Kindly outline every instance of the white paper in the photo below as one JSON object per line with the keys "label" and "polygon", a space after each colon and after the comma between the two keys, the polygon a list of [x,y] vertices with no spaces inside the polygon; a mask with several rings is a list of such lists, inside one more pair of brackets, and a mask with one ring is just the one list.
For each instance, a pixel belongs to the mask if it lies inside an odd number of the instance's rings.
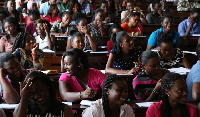
{"label": "white paper", "polygon": [[5,109],[15,109],[15,107],[19,104],[0,104],[0,108]]}
{"label": "white paper", "polygon": [[171,72],[178,73],[181,75],[185,75],[190,72],[190,69],[182,68],[184,67],[178,67],[180,68],[175,68],[167,69]]}
{"label": "white paper", "polygon": [[89,106],[96,101],[83,100],[79,103],[82,105],[86,105]]}
{"label": "white paper", "polygon": [[95,54],[96,53],[100,53],[105,54],[103,53],[107,54],[110,52],[106,51],[94,51],[96,52],[93,51],[89,52]]}
{"label": "white paper", "polygon": [[140,103],[135,103],[140,107],[148,107],[155,102],[138,102]]}
{"label": "white paper", "polygon": [[200,35],[200,34],[192,34],[192,36],[196,36],[199,37]]}
{"label": "white paper", "polygon": [[72,102],[62,102],[64,104],[68,104],[66,105],[72,106]]}
{"label": "white paper", "polygon": [[41,50],[45,53],[54,53],[56,52],[49,49],[43,49]]}
{"label": "white paper", "polygon": [[70,36],[54,36],[57,38],[68,38]]}

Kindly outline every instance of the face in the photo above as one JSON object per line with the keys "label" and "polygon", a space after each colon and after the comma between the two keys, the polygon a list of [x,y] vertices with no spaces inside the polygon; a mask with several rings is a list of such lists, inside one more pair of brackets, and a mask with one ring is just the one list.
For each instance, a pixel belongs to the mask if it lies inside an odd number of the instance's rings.
{"label": "face", "polygon": [[40,105],[45,104],[47,104],[49,99],[50,99],[49,89],[47,85],[40,81],[35,81],[33,84],[33,97],[32,97],[34,101]]}
{"label": "face", "polygon": [[95,14],[95,20],[98,22],[102,22],[104,18],[104,13],[103,12],[99,12]]}
{"label": "face", "polygon": [[121,31],[121,30],[117,28],[113,28],[112,31],[112,33],[116,33],[120,31]]}
{"label": "face", "polygon": [[17,33],[17,29],[15,24],[7,22],[4,24],[4,28],[6,32],[10,35],[12,35],[16,33]]}
{"label": "face", "polygon": [[195,14],[191,14],[190,17],[194,20],[192,21],[197,22],[200,18],[200,14],[198,13],[193,13]]}
{"label": "face", "polygon": [[9,77],[14,78],[12,77],[16,78],[20,78],[21,76],[21,68],[20,63],[16,60],[18,59],[12,59],[8,60],[8,61],[3,63],[3,67],[5,70],[5,75],[6,73]]}
{"label": "face", "polygon": [[115,107],[115,105],[119,107],[124,104],[128,94],[128,90],[126,82],[124,81],[122,81],[118,80],[114,82],[110,89],[109,88],[106,92],[108,96],[109,103],[114,105]]}
{"label": "face", "polygon": [[56,0],[50,0],[49,2],[50,6],[52,4],[56,4]]}
{"label": "face", "polygon": [[58,14],[58,7],[57,6],[53,9],[52,14]]}
{"label": "face", "polygon": [[127,5],[127,7],[126,7],[128,11],[133,11],[134,7],[132,3],[130,2],[128,2]]}
{"label": "face", "polygon": [[133,16],[129,18],[129,22],[131,22],[132,26],[136,26],[137,25],[139,21],[139,17],[137,16]]}
{"label": "face", "polygon": [[73,13],[77,13],[79,9],[79,7],[77,3],[76,3],[72,9]]}
{"label": "face", "polygon": [[172,30],[173,24],[172,19],[170,18],[164,18],[163,22],[161,24],[163,28],[163,32],[166,33],[170,32]]}
{"label": "face", "polygon": [[103,10],[104,10],[105,13],[109,12],[108,11],[108,4],[104,3],[103,2],[100,8]]}
{"label": "face", "polygon": [[69,14],[65,14],[62,18],[62,23],[64,23],[66,25],[70,24],[71,20],[72,20],[72,16]]}
{"label": "face", "polygon": [[82,28],[83,27],[87,27],[87,21],[84,19],[80,20],[80,21],[77,26],[76,26],[79,32],[82,33],[81,27]]}
{"label": "face", "polygon": [[161,10],[161,3],[159,1],[157,4],[156,2],[154,9],[153,7],[154,11],[155,12],[159,12],[157,11]]}
{"label": "face", "polygon": [[83,37],[79,36],[76,36],[73,41],[72,43],[72,47],[75,48],[77,48],[83,50],[85,45]]}
{"label": "face", "polygon": [[9,11],[13,11],[17,8],[15,8],[16,5],[14,0],[9,1],[7,2],[7,6]]}
{"label": "face", "polygon": [[37,19],[39,19],[38,16],[34,15],[30,15],[29,17],[32,23],[36,23]]}
{"label": "face", "polygon": [[160,51],[162,55],[168,57],[172,55],[173,51],[173,44],[171,43],[161,43],[160,46]]}
{"label": "face", "polygon": [[66,69],[67,74],[68,72],[69,77],[74,76],[75,76],[75,75],[78,71],[78,66],[73,59],[73,57],[71,56],[66,56],[64,59],[64,69]]}
{"label": "face", "polygon": [[125,35],[122,40],[122,43],[120,45],[123,49],[128,50],[130,50],[134,48],[134,42],[133,38],[129,37],[131,36]]}
{"label": "face", "polygon": [[182,79],[177,80],[175,81],[173,87],[172,85],[171,89],[166,91],[166,94],[170,95],[169,96],[169,100],[170,104],[185,104],[187,102],[187,98],[188,92],[186,82]]}
{"label": "face", "polygon": [[25,50],[31,50],[32,49],[34,44],[36,41],[29,33],[28,35],[27,33],[26,38]]}
{"label": "face", "polygon": [[158,73],[158,72],[160,68],[160,61],[159,57],[154,57],[156,58],[152,58],[147,61],[144,66],[145,70],[147,73],[147,74],[151,75],[149,74],[153,74]]}
{"label": "face", "polygon": [[42,23],[37,23],[37,25],[36,29],[38,34],[41,35],[46,34],[44,32],[44,28]]}

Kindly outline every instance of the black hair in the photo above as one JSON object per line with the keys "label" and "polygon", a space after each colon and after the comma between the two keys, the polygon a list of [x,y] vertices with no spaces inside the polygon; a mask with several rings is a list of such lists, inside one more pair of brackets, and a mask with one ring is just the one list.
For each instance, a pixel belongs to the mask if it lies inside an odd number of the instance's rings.
{"label": "black hair", "polygon": [[58,16],[60,17],[58,18],[61,18],[65,16],[67,14],[71,15],[71,12],[67,11],[63,11],[65,12],[59,12]]}
{"label": "black hair", "polygon": [[39,18],[40,18],[40,14],[38,10],[30,10],[28,14],[28,16],[34,15],[38,17]]}
{"label": "black hair", "polygon": [[166,14],[162,17],[161,22],[163,22],[165,18],[173,19],[173,18],[170,14]]}
{"label": "black hair", "polygon": [[5,0],[5,3],[7,7],[7,3],[10,1],[16,1],[14,0]]}
{"label": "black hair", "polygon": [[156,3],[160,3],[160,0],[154,0],[152,3],[152,7],[154,8],[155,7]]}
{"label": "black hair", "polygon": [[3,23],[5,27],[5,24],[6,22],[14,24],[16,27],[17,32],[20,32],[21,30],[20,25],[14,17],[8,16],[10,17],[7,17],[5,18]]}
{"label": "black hair", "polygon": [[72,18],[73,21],[76,21],[78,19],[82,17],[82,18],[86,18],[86,15],[81,12],[78,12],[74,14]]}
{"label": "black hair", "polygon": [[127,32],[123,31],[121,31],[117,33],[113,33],[113,36],[112,41],[114,45],[113,44],[113,49],[115,49],[118,55],[119,54],[121,53],[121,49],[120,45],[122,42],[123,37],[126,35],[128,35]]}
{"label": "black hair", "polygon": [[99,8],[95,10],[95,14],[99,13],[100,12],[104,13],[105,12],[101,9]]}
{"label": "black hair", "polygon": [[198,60],[200,60],[200,44],[197,44],[196,51],[196,55],[197,53]]}
{"label": "black hair", "polygon": [[6,16],[6,11],[5,13],[4,9],[0,9],[0,14],[4,14],[2,15]]}
{"label": "black hair", "polygon": [[112,31],[115,27],[116,28],[121,29],[119,30],[123,31],[123,28],[118,24],[113,24],[109,29],[109,33],[111,34],[109,34],[111,37]]}
{"label": "black hair", "polygon": [[108,4],[108,1],[104,0],[102,0],[100,3],[100,7],[103,3]]}
{"label": "black hair", "polygon": [[51,24],[45,19],[38,19],[37,22],[37,24],[40,23],[44,24],[42,23],[47,24],[49,32],[50,32],[51,26]]}
{"label": "black hair", "polygon": [[[57,4],[51,4],[48,10],[47,14],[51,16],[53,11],[57,6],[58,9]],[[58,12],[59,14],[59,9]]]}
{"label": "black hair", "polygon": [[191,14],[195,14],[196,13],[200,14],[200,8],[193,8],[191,12]]}
{"label": "black hair", "polygon": [[73,35],[70,39],[71,42],[73,42],[73,41],[77,36],[81,36],[82,38],[82,34],[79,32],[77,32],[74,34]]}
{"label": "black hair", "polygon": [[159,57],[157,53],[153,51],[149,50],[147,50],[143,52],[141,56],[141,62],[142,64],[146,64],[150,59],[154,58]]}
{"label": "black hair", "polygon": [[140,19],[140,13],[136,12],[132,12],[134,13],[131,13],[130,17],[133,17],[138,16]]}
{"label": "black hair", "polygon": [[161,45],[161,43],[172,43],[173,45],[173,38],[168,34],[163,32],[158,35],[158,39],[157,40],[159,45]]}
{"label": "black hair", "polygon": [[72,14],[73,12],[73,8],[75,5],[76,4],[77,4],[79,8],[78,11],[79,12],[81,12],[81,6],[79,2],[75,0],[73,0],[70,5],[69,8],[69,10]]}
{"label": "black hair", "polygon": [[73,61],[74,60],[76,64],[80,65],[81,69],[86,70],[88,69],[88,58],[86,54],[80,49],[77,48],[73,48],[64,53],[63,57],[62,62],[64,62],[64,58],[67,56],[69,56],[73,57]]}
{"label": "black hair", "polygon": [[126,5],[127,7],[127,3],[132,3],[135,7],[134,1],[132,0],[127,0]]}
{"label": "black hair", "polygon": [[108,97],[106,90],[111,88],[114,83],[119,80],[123,82],[125,82],[125,80],[121,77],[117,75],[107,75],[107,76],[104,80],[102,87],[102,103],[105,116],[106,117],[110,117],[110,112],[111,110],[110,109]]}
{"label": "black hair", "polygon": [[11,53],[5,52],[1,53],[0,54],[0,68],[1,68],[5,67],[3,66],[5,62],[7,62],[12,59],[14,59],[18,62],[17,58],[16,57],[16,56]]}
{"label": "black hair", "polygon": [[79,18],[75,21],[76,26],[77,25],[79,24],[79,23],[82,19],[88,21],[83,17],[81,17]]}
{"label": "black hair", "polygon": [[[171,73],[173,72],[169,73],[168,73],[164,75],[161,81],[161,94],[162,104],[161,106],[163,117],[171,117],[171,107],[169,102],[169,98],[167,94],[166,93],[165,94],[166,90],[170,90],[174,84],[176,82],[174,81],[180,80],[184,80],[181,75],[177,73]],[[181,104],[180,108],[181,110],[181,117],[188,117],[190,116],[189,113],[187,106],[185,104]]]}

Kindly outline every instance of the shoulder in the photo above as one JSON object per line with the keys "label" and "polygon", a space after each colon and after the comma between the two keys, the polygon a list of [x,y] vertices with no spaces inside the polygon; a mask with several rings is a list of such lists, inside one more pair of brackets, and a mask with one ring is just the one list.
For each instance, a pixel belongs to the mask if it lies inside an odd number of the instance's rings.
{"label": "shoulder", "polygon": [[103,77],[107,76],[100,71],[100,70],[92,68],[87,69],[89,70],[89,72],[88,70],[89,74],[93,74],[93,77],[95,74],[95,76],[99,77]]}
{"label": "shoulder", "polygon": [[186,105],[190,114],[191,117],[196,117],[197,115],[197,109],[194,105],[188,104],[186,102]]}
{"label": "shoulder", "polygon": [[155,115],[160,115],[161,111],[161,109],[162,101],[159,101],[161,102],[157,102],[152,104],[151,105],[147,110],[146,113],[146,117],[153,117],[154,115],[157,116]]}
{"label": "shoulder", "polygon": [[68,75],[69,74],[65,72],[64,74],[63,72],[59,79],[59,81],[65,81],[70,78]]}
{"label": "shoulder", "polygon": [[121,112],[120,111],[120,115],[122,111],[123,113],[124,111],[124,116],[129,117],[135,117],[135,114],[133,113],[133,109],[131,108],[132,107],[126,104],[125,104],[121,106],[120,110]]}

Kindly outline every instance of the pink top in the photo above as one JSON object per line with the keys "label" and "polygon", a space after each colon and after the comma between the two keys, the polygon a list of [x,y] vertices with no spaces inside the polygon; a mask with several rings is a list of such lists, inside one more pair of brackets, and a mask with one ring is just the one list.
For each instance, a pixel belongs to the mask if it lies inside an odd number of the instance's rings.
{"label": "pink top", "polygon": [[60,19],[58,15],[53,19],[52,20],[50,15],[46,16],[45,18],[49,23],[53,23],[57,22],[57,24],[60,20]]}
{"label": "pink top", "polygon": [[[147,109],[146,113],[146,117],[161,117],[161,109],[162,101],[154,103]],[[187,108],[188,106],[188,112],[189,110],[190,117],[197,117],[197,108],[196,110],[195,106],[191,105],[186,103]]]}
{"label": "pink top", "polygon": [[35,32],[36,32],[36,28],[35,24],[31,23],[30,23],[26,25],[25,29],[26,31],[31,33],[32,37]]}
{"label": "pink top", "polygon": [[1,36],[0,43],[0,47],[4,46],[5,48],[5,52],[11,52],[12,50],[13,45],[10,43],[8,41],[6,37],[7,36],[3,36],[2,38]]}
{"label": "pink top", "polygon": [[[102,73],[102,72],[98,70],[93,68],[89,68],[88,71],[88,83],[86,85],[91,88],[95,90],[97,92],[95,97],[100,97],[101,95],[101,87],[106,76],[106,75]],[[69,77],[67,72],[66,72],[61,75],[59,80],[62,81],[66,82],[70,87],[71,88],[71,92],[79,92],[84,91],[84,90],[76,79],[75,76]]]}

